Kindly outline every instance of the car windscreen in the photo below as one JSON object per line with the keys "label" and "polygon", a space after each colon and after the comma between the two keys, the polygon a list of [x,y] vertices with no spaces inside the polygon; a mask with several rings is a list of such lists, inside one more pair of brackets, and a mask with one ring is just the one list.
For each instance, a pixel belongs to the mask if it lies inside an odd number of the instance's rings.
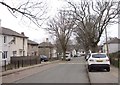
{"label": "car windscreen", "polygon": [[95,58],[106,58],[106,55],[104,54],[93,54],[92,57]]}

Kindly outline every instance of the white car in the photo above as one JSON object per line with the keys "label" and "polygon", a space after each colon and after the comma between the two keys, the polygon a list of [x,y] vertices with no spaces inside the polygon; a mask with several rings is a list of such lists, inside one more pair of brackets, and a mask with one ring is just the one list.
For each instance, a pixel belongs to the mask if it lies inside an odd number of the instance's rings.
{"label": "white car", "polygon": [[[69,52],[66,52],[65,56],[65,60],[68,61],[70,61],[72,58]],[[61,57],[62,59],[64,58],[62,57]]]}
{"label": "white car", "polygon": [[109,73],[110,69],[110,61],[108,57],[105,53],[92,53],[90,54],[89,55],[89,56],[87,60],[89,73],[91,71],[93,70],[91,69],[106,69]]}

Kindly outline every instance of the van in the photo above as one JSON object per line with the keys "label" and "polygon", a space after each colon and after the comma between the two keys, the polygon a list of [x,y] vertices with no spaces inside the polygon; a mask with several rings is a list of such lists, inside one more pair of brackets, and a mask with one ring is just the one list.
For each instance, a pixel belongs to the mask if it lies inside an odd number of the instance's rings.
{"label": "van", "polygon": [[[70,61],[72,58],[70,52],[66,52],[65,56],[65,60],[68,61]],[[63,56],[62,59],[63,61]]]}

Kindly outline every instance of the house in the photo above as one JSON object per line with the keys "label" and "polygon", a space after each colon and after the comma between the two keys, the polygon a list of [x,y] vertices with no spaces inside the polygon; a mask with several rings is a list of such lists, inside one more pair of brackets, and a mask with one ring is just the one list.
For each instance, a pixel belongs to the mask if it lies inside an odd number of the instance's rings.
{"label": "house", "polygon": [[52,58],[57,58],[58,56],[56,55],[58,55],[56,46],[55,45],[52,49]]}
{"label": "house", "polygon": [[49,58],[53,57],[52,56],[52,51],[54,46],[50,43],[52,42],[49,42],[48,38],[46,38],[46,41],[39,44],[38,49],[39,49],[38,52],[39,50],[39,55],[44,55],[48,57]]}
{"label": "house", "polygon": [[27,55],[30,56],[38,56],[38,46],[39,44],[38,43],[31,40],[28,40],[28,44],[27,42],[28,48]]}
{"label": "house", "polygon": [[0,49],[2,52],[2,59],[1,57],[3,63],[4,60],[6,60],[8,64],[10,61],[10,57],[25,56],[27,56],[27,41],[28,37],[25,36],[23,32],[21,34],[8,28],[2,27],[0,27],[0,31],[1,29],[0,34],[0,48],[2,49]]}
{"label": "house", "polygon": [[[108,40],[108,47],[109,51],[108,49],[109,53],[113,53],[119,51],[120,51],[120,47],[119,49],[120,45],[120,39],[119,39],[115,37],[116,38],[110,38],[112,39]],[[104,43],[103,48],[103,52],[107,53],[107,47],[106,43]]]}

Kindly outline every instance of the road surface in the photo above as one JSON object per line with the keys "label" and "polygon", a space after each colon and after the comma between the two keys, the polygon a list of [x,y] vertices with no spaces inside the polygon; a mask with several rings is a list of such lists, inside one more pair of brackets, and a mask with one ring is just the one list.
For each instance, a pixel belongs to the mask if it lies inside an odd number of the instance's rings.
{"label": "road surface", "polygon": [[71,61],[66,62],[62,62],[55,66],[43,71],[32,75],[24,78],[14,82],[17,83],[89,83],[89,81],[87,73],[85,66],[85,64],[84,57],[78,57],[80,58],[75,58]]}

